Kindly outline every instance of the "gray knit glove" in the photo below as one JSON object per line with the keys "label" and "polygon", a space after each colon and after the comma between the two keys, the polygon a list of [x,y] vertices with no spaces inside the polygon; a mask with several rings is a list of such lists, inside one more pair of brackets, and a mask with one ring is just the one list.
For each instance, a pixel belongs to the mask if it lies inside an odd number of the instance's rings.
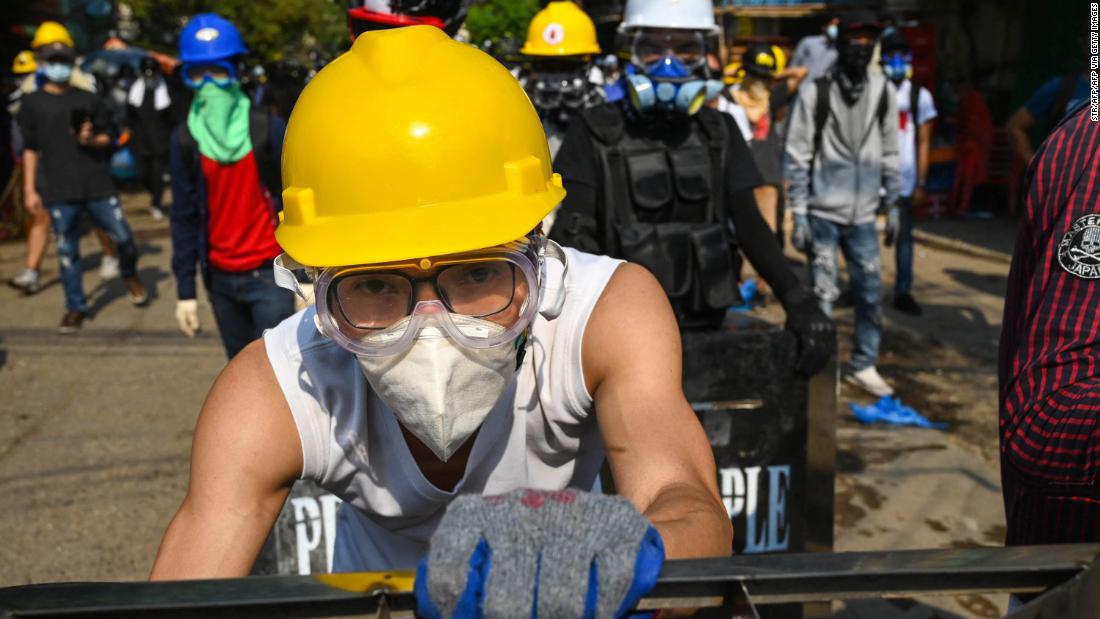
{"label": "gray knit glove", "polygon": [[588,617],[610,618],[625,615],[654,585],[665,555],[659,533],[625,498],[567,490],[555,492],[520,490],[497,496],[461,495],[451,503],[431,541],[429,556],[421,564],[416,580],[418,615],[429,618],[476,617],[494,618],[537,617],[560,619]]}

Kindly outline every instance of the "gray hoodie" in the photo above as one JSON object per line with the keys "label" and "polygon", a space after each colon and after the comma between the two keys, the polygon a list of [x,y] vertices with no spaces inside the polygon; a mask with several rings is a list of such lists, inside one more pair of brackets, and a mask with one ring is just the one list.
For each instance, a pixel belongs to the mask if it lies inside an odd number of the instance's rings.
{"label": "gray hoodie", "polygon": [[[829,115],[822,132],[821,147],[813,164],[813,178],[810,177],[817,89],[815,81],[806,81],[799,90],[790,121],[785,152],[786,178],[789,183],[789,204],[793,215],[808,214],[840,224],[855,225],[873,221],[880,202],[880,188],[884,188],[886,204],[892,204],[897,200],[900,188],[900,176],[898,164],[898,117],[895,88],[888,86],[884,76],[870,73],[859,100],[851,108],[847,106],[834,79],[830,81],[830,102]],[[886,97],[886,109],[880,129],[877,112],[881,95]]]}

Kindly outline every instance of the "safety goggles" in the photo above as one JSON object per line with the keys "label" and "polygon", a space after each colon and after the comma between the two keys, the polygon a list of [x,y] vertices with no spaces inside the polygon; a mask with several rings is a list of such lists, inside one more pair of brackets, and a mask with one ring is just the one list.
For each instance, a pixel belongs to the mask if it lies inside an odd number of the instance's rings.
{"label": "safety goggles", "polygon": [[[325,335],[354,354],[368,356],[386,356],[402,353],[419,337],[450,337],[459,345],[471,348],[488,348],[512,344],[532,323],[546,288],[546,262],[540,256],[549,255],[565,263],[560,247],[541,237],[529,237],[505,245],[453,255],[380,264],[327,268],[314,273],[318,328]],[[298,284],[288,269],[294,266],[285,254],[276,260],[276,281],[283,287],[296,289]],[[563,275],[551,285],[551,297],[559,296]]]}
{"label": "safety goggles", "polygon": [[540,74],[533,76],[529,90],[532,102],[539,109],[552,109],[562,107],[576,109],[584,106],[588,95],[588,88],[583,76],[577,73],[562,73],[558,74]]}
{"label": "safety goggles", "polygon": [[676,29],[642,29],[634,34],[631,44],[631,59],[634,64],[643,67],[649,66],[668,56],[675,56],[689,69],[695,69],[706,63],[706,46],[703,33],[694,30]]}
{"label": "safety goggles", "polygon": [[236,67],[231,62],[223,60],[199,63],[187,63],[183,65],[181,72],[182,80],[187,87],[197,89],[207,82],[212,83],[221,88],[229,86],[237,77]]}

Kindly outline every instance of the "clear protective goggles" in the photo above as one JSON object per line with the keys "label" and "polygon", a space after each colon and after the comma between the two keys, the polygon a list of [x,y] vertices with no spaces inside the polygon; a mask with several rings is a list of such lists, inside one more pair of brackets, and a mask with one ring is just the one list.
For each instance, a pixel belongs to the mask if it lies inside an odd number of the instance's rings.
{"label": "clear protective goggles", "polygon": [[[379,264],[326,268],[315,273],[316,320],[320,332],[354,354],[375,357],[400,354],[419,337],[451,337],[460,346],[483,349],[511,344],[529,328],[538,312],[553,318],[560,310],[566,260],[560,247],[551,241],[535,236],[500,246],[452,255]],[[286,255],[276,258],[276,282],[297,292],[297,282],[289,270],[295,267]],[[547,273],[546,255],[561,261],[563,267],[556,278]]]}
{"label": "clear protective goggles", "polygon": [[668,56],[675,56],[689,69],[696,69],[706,63],[706,42],[703,33],[696,30],[678,29],[657,29],[643,28],[634,33],[631,43],[631,60],[638,67],[648,67]]}
{"label": "clear protective goggles", "polygon": [[221,88],[226,88],[236,79],[237,75],[236,67],[231,62],[222,60],[199,63],[187,63],[182,66],[181,73],[182,80],[186,86],[192,89],[198,89],[205,83],[210,82]]}
{"label": "clear protective goggles", "polygon": [[588,96],[589,88],[583,75],[578,73],[556,73],[536,75],[532,77],[533,83],[530,87],[530,94],[533,104],[539,109],[551,109],[563,107],[574,109],[578,109],[585,106]]}

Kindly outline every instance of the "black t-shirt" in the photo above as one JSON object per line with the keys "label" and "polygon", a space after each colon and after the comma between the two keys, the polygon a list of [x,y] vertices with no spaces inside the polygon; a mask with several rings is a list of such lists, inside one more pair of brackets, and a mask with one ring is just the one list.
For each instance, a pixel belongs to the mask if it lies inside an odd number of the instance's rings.
{"label": "black t-shirt", "polygon": [[76,202],[108,197],[116,192],[109,172],[109,150],[83,147],[79,143],[73,126],[74,112],[91,116],[95,134],[110,132],[110,121],[107,112],[96,95],[79,89],[71,88],[62,94],[51,94],[42,90],[24,96],[17,116],[26,149],[36,151],[39,157],[36,178],[36,188],[45,203]]}
{"label": "black t-shirt", "polygon": [[[603,180],[596,153],[583,120],[575,118],[567,131],[561,147],[554,160],[555,171],[561,174],[567,194],[563,204],[567,207],[574,193],[586,193],[583,189],[576,191],[578,185],[593,191],[600,187]],[[699,113],[711,113],[720,115],[727,124],[727,134],[730,138],[726,161],[726,195],[731,196],[737,192],[763,185],[764,181],[755,165],[753,156],[731,116],[704,107]],[[635,123],[625,121],[624,130],[629,135],[638,134],[652,137],[656,135],[664,137],[671,141],[682,139],[683,130],[687,130],[687,124],[681,131],[671,130],[664,134],[654,132]]]}

